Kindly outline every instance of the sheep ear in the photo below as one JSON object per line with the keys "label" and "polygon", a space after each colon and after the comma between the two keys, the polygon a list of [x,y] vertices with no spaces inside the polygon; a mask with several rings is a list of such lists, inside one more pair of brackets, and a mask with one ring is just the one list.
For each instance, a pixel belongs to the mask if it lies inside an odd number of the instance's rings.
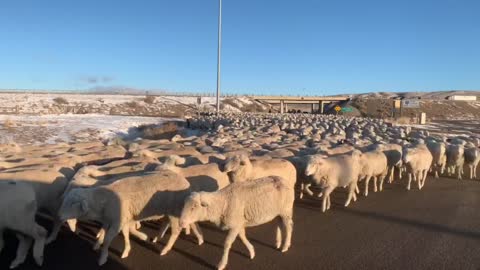
{"label": "sheep ear", "polygon": [[81,203],[81,208],[83,212],[87,212],[89,209],[88,210],[88,205],[86,200],[83,200]]}

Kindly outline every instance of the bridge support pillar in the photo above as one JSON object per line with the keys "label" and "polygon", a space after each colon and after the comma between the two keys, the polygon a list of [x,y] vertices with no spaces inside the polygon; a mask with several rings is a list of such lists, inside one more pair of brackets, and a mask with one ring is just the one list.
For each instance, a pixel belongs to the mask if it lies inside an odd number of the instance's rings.
{"label": "bridge support pillar", "polygon": [[284,105],[284,100],[280,100],[280,113],[283,114],[284,113],[284,109],[285,103]]}
{"label": "bridge support pillar", "polygon": [[314,114],[315,112],[315,105],[313,102],[311,105],[311,114]]}
{"label": "bridge support pillar", "polygon": [[323,114],[324,112],[324,102],[323,101],[319,101],[319,113]]}

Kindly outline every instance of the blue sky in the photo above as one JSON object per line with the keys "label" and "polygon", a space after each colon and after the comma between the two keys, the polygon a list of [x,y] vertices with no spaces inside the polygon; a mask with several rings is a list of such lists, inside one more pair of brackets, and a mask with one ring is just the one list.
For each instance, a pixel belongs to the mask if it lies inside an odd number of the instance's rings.
{"label": "blue sky", "polygon": [[[457,89],[472,90],[480,88],[480,0],[408,0],[396,1],[374,0],[338,0],[334,1],[312,0],[223,0],[223,32],[222,89],[228,93],[329,94],[378,91],[424,91]],[[0,89],[87,89],[100,86],[118,86],[145,89],[163,89],[204,92],[216,90],[217,0],[173,0],[139,1],[84,0],[80,1],[50,0],[11,0],[0,2]]]}

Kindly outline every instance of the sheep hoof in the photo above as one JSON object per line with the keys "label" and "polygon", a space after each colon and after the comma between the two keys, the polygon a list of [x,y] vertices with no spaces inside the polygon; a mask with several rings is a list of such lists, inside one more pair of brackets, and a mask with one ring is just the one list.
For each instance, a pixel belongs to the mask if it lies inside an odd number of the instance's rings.
{"label": "sheep hoof", "polygon": [[35,261],[37,265],[41,267],[43,264],[44,259],[43,255],[37,258],[35,258]]}
{"label": "sheep hoof", "polygon": [[121,256],[122,259],[127,258],[129,254],[127,253],[129,252],[123,252]]}
{"label": "sheep hoof", "polygon": [[[11,269],[13,269],[19,266],[21,262],[17,262],[15,261],[11,263],[10,268]],[[39,266],[41,266],[40,264]]]}
{"label": "sheep hoof", "polygon": [[204,240],[202,239],[198,239],[198,245],[201,246],[204,242]]}
{"label": "sheep hoof", "polygon": [[157,243],[158,239],[158,237],[156,237],[152,239],[152,241],[153,243]]}
{"label": "sheep hoof", "polygon": [[47,245],[53,242],[55,239],[54,237],[50,237],[46,239],[45,244],[46,245]]}
{"label": "sheep hoof", "polygon": [[217,267],[218,270],[222,270],[225,269],[226,265],[226,262],[223,262],[223,259],[222,262],[221,261]]}
{"label": "sheep hoof", "polygon": [[94,251],[96,251],[100,249],[101,245],[98,243],[96,243],[93,248]]}
{"label": "sheep hoof", "polygon": [[160,254],[160,256],[163,256],[167,254],[170,250],[168,249],[163,249]]}
{"label": "sheep hoof", "polygon": [[103,258],[103,257],[99,259],[98,264],[100,266],[104,265],[107,261],[107,257]]}

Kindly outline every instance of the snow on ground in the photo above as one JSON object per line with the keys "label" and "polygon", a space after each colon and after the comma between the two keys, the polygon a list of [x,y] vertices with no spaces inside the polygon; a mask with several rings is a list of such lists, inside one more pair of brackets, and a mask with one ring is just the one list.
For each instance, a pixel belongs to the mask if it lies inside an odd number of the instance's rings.
{"label": "snow on ground", "polygon": [[430,133],[444,136],[448,136],[454,134],[460,136],[477,136],[480,132],[480,120],[437,120],[439,121],[430,122],[425,125],[420,125],[416,124],[412,125],[405,125],[410,126],[416,129],[424,130],[428,130]]}
{"label": "snow on ground", "polygon": [[177,119],[172,119],[153,117],[123,116],[117,116],[93,114],[79,115],[67,114],[61,115],[0,115],[0,123],[4,123],[0,128],[0,143],[15,142],[19,144],[52,144],[60,142],[90,141],[100,139],[107,139],[119,135],[128,135],[130,127],[135,127],[144,124],[159,124],[168,120],[179,120]]}

